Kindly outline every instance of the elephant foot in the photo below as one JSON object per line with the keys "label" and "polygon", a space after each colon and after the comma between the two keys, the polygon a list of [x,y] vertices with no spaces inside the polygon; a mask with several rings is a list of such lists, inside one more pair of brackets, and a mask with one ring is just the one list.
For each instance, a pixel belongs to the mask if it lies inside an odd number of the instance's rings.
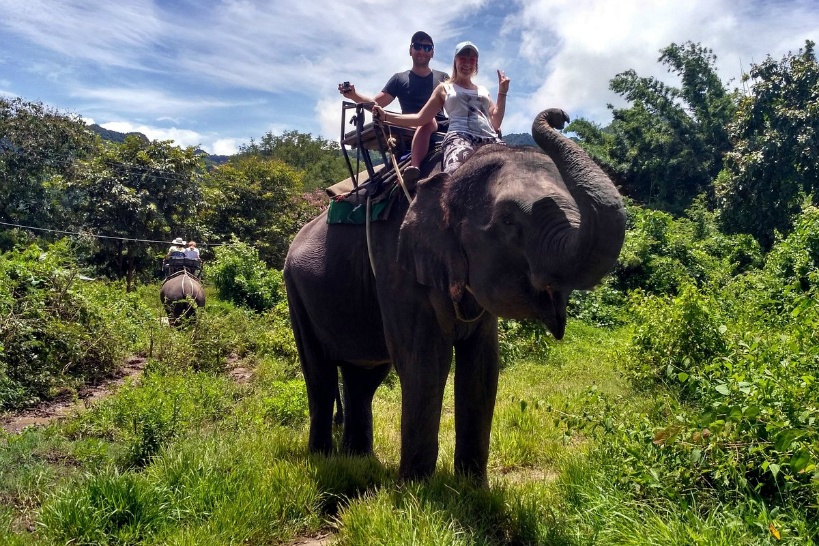
{"label": "elephant foot", "polygon": [[488,480],[487,473],[485,468],[479,468],[473,465],[468,465],[456,462],[455,465],[455,473],[460,476],[466,478],[473,483],[480,486],[488,486]]}

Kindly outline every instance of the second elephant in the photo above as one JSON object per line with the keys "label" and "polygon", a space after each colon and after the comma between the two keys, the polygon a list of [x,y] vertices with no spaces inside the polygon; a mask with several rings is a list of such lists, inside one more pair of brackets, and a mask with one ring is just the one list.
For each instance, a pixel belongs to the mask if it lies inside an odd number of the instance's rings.
{"label": "second elephant", "polygon": [[160,298],[167,313],[170,324],[174,327],[180,319],[194,317],[197,308],[204,308],[206,301],[205,292],[198,278],[183,270],[165,279],[160,290]]}

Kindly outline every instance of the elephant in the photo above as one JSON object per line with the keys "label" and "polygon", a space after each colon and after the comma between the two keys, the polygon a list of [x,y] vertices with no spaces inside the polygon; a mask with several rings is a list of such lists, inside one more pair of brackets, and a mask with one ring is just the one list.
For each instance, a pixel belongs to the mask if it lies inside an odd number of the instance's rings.
{"label": "elephant", "polygon": [[411,202],[401,195],[386,220],[371,223],[369,235],[361,225],[326,224],[326,212],[304,225],[290,245],[283,272],[291,320],[307,390],[309,414],[309,451],[332,453],[332,412],[339,367],[343,381],[344,417],[341,449],[348,453],[366,455],[373,452],[372,399],[377,388],[394,365],[402,393],[399,480],[426,478],[435,471],[444,392],[454,354],[455,472],[486,484],[492,420],[499,378],[498,317],[541,320],[557,340],[564,338],[568,297],[572,291],[593,289],[615,264],[625,237],[626,216],[622,198],[611,181],[581,147],[558,131],[570,120],[562,109],[550,108],[537,115],[531,133],[543,152],[533,147],[511,148],[498,143],[482,146],[453,174],[432,174],[426,165]]}
{"label": "elephant", "polygon": [[194,316],[197,308],[204,308],[206,299],[204,290],[198,278],[183,269],[164,280],[160,290],[160,298],[167,313],[171,326],[175,326],[181,318],[188,318]]}

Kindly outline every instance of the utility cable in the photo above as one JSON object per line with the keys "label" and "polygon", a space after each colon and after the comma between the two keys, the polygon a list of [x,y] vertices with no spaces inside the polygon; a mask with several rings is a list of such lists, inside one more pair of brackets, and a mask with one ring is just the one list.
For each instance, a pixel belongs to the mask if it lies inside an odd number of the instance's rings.
{"label": "utility cable", "polygon": [[[0,225],[13,227],[30,230],[41,231],[70,235],[83,236],[104,239],[109,239],[126,241],[150,243],[173,244],[173,241],[153,240],[113,236],[101,235],[85,232],[74,232],[61,230],[57,230],[45,228],[40,228],[4,222],[0,221]],[[212,244],[208,243],[200,243],[204,246],[222,246],[226,243],[216,243]]]}

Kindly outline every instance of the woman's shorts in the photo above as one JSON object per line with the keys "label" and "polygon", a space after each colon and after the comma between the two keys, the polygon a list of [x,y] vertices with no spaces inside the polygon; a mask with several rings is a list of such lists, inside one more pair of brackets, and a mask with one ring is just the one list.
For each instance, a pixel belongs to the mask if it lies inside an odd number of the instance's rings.
{"label": "woman's shorts", "polygon": [[487,144],[494,143],[505,144],[500,138],[494,137],[476,137],[467,133],[449,132],[444,138],[442,144],[444,154],[443,161],[443,172],[448,173],[452,173],[476,150],[481,146]]}

